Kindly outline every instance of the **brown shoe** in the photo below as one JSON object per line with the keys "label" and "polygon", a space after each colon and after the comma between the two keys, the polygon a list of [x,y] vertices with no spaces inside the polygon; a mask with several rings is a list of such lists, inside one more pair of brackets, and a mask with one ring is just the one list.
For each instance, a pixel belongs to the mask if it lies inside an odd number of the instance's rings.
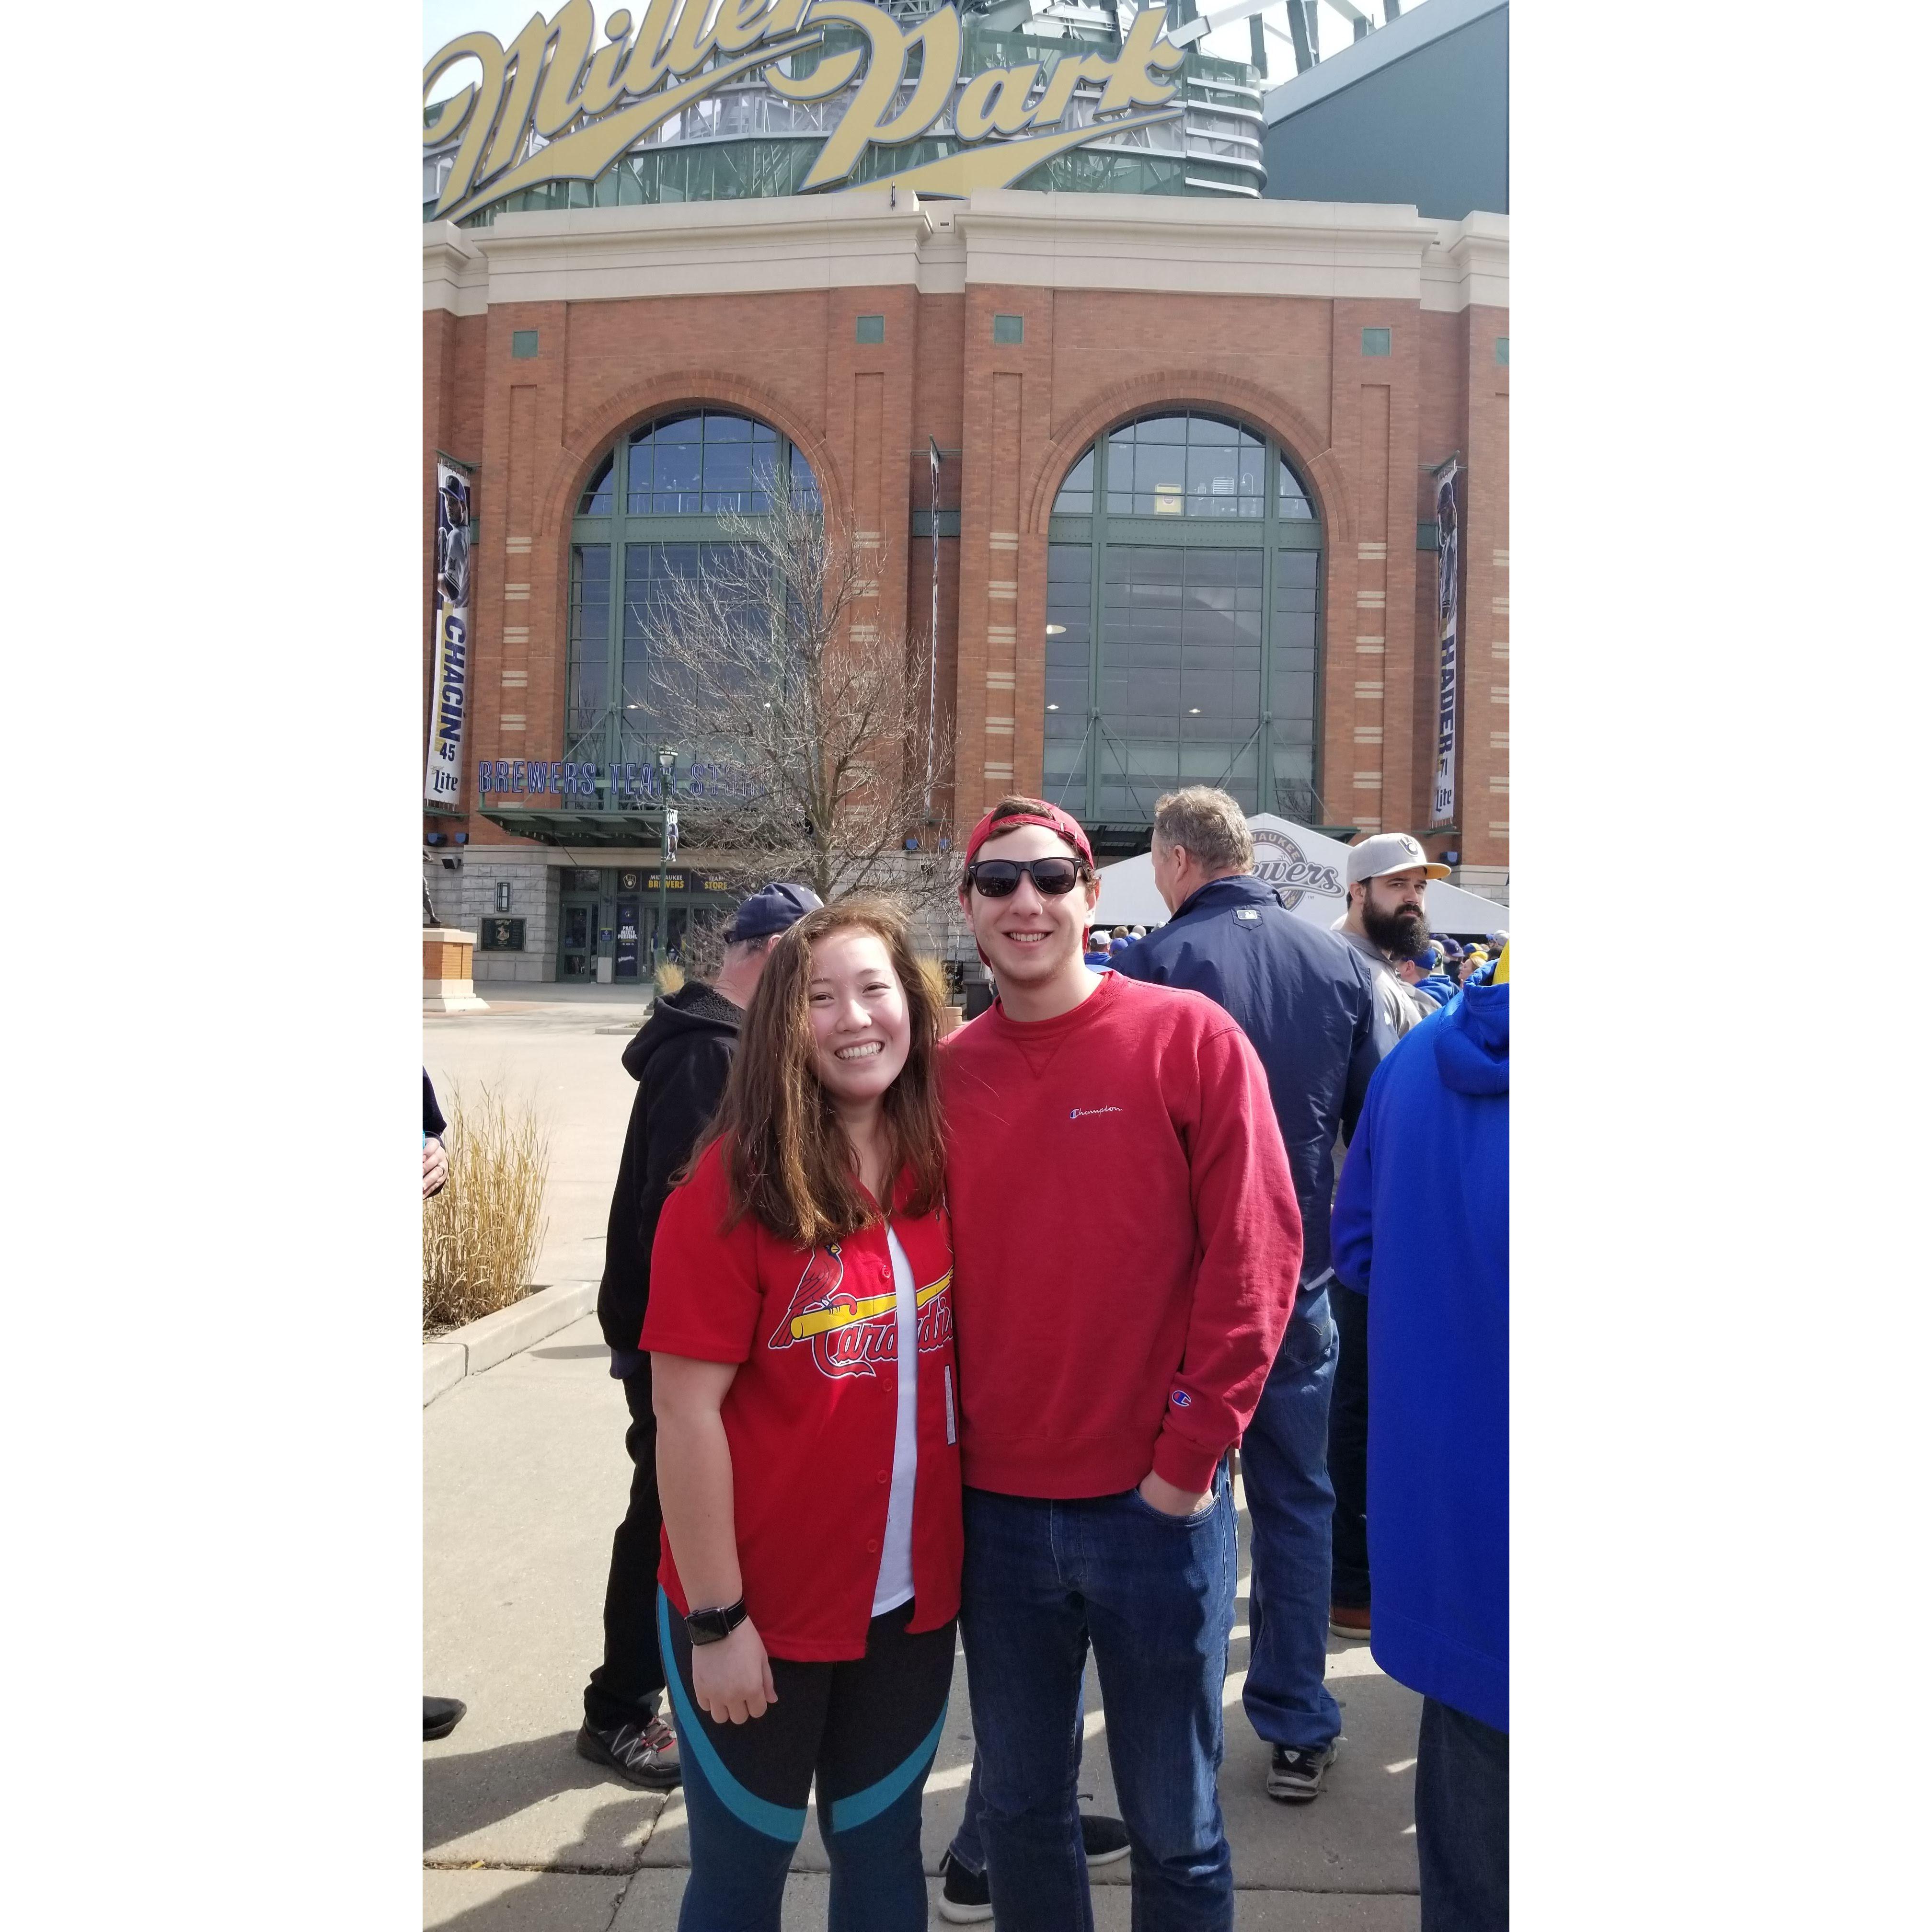
{"label": "brown shoe", "polygon": [[1334,1636],[1353,1640],[1367,1641],[1370,1636],[1370,1612],[1369,1608],[1331,1604],[1329,1618],[1329,1629]]}

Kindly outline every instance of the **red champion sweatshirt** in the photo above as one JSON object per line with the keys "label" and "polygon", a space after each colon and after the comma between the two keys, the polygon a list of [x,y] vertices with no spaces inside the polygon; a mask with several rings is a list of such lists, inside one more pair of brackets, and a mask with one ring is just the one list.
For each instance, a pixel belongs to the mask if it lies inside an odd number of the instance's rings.
{"label": "red champion sweatshirt", "polygon": [[1152,1470],[1184,1489],[1202,1492],[1251,1418],[1293,1306],[1303,1245],[1299,1209],[1262,1066],[1225,1010],[1197,993],[1108,976],[1078,1008],[1050,1021],[1020,1024],[997,1005],[950,1037],[941,1054],[955,1258],[954,1290],[964,1483],[1018,1496],[1072,1498],[1121,1492]]}

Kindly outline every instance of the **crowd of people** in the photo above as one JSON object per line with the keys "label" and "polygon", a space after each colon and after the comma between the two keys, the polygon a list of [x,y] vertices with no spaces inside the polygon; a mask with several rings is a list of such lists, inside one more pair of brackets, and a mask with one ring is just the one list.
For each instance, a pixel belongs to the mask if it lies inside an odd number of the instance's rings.
{"label": "crowd of people", "polygon": [[[681,1928],[778,1928],[784,1876],[815,1794],[836,1932],[909,1932],[927,1918],[920,1810],[962,1644],[976,1742],[964,1819],[943,1862],[942,1916],[1024,1932],[1091,1928],[1089,1865],[1128,1856],[1137,1927],[1231,1929],[1236,1875],[1220,1806],[1225,1676],[1236,1615],[1238,1492],[1252,1528],[1244,1716],[1269,1748],[1267,1795],[1288,1805],[1317,1800],[1342,1739],[1325,1675],[1330,1636],[1368,1641],[1383,1669],[1423,1694],[1415,1800],[1424,1932],[1507,1925],[1507,943],[1467,950],[1428,933],[1426,884],[1444,872],[1407,834],[1378,834],[1350,848],[1347,910],[1332,933],[1290,914],[1259,878],[1241,808],[1226,794],[1195,787],[1160,801],[1151,842],[1155,884],[1172,916],[1154,930],[1096,928],[1099,872],[1078,821],[1042,800],[1003,799],[967,838],[960,904],[998,998],[955,1030],[895,906],[768,884],[740,908],[716,976],[662,998],[623,1057],[638,1086],[611,1210],[598,1313],[629,1414],[630,1503],[613,1542],[602,1660],[586,1684],[578,1751],[634,1784],[684,1790],[692,1862]],[[1101,1681],[1119,1820],[1080,1811],[1083,1672],[1090,1654]]]}

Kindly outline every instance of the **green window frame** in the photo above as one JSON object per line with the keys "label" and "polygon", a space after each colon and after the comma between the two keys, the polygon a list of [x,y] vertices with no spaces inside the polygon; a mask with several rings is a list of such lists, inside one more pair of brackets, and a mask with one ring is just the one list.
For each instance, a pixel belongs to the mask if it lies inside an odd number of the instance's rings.
{"label": "green window frame", "polygon": [[528,359],[536,357],[538,354],[539,333],[537,330],[515,330],[511,333],[511,352],[514,359]]}
{"label": "green window frame", "polygon": [[1388,327],[1364,327],[1361,332],[1361,354],[1366,357],[1386,357],[1392,353],[1392,332]]}
{"label": "green window frame", "polygon": [[883,314],[861,314],[856,318],[855,340],[860,344],[882,344],[885,339],[885,319]]}
{"label": "green window frame", "polygon": [[[817,501],[819,485],[805,458],[778,430],[736,411],[698,409],[669,412],[623,431],[604,452],[580,494],[570,535],[568,626],[562,760],[594,764],[605,774],[614,766],[650,766],[659,736],[650,706],[650,608],[654,584],[698,566],[706,547],[730,542],[725,514],[755,515],[776,490],[796,490]],[[599,809],[625,802],[606,795],[610,780],[598,777]]]}
{"label": "green window frame", "polygon": [[995,345],[1012,346],[1022,344],[1024,335],[1024,319],[1022,316],[996,314],[993,319],[993,340]]}
{"label": "green window frame", "polygon": [[[1190,782],[1222,785],[1253,809],[1318,826],[1329,817],[1320,795],[1325,545],[1313,496],[1284,448],[1259,429],[1213,412],[1173,409],[1148,412],[1102,432],[1068,470],[1049,515],[1042,794],[1090,824],[1145,829],[1160,793]],[[1142,429],[1166,428],[1168,446],[1190,456],[1195,419],[1235,434],[1232,491],[1191,488],[1196,472],[1186,470],[1180,512],[1122,466],[1137,465]],[[1163,698],[1150,711],[1146,692],[1167,681],[1174,692],[1172,736],[1157,730]],[[1243,488],[1256,448],[1265,486],[1257,502]],[[1137,580],[1154,621],[1137,619]],[[1178,438],[1172,426],[1184,417],[1190,426]]]}

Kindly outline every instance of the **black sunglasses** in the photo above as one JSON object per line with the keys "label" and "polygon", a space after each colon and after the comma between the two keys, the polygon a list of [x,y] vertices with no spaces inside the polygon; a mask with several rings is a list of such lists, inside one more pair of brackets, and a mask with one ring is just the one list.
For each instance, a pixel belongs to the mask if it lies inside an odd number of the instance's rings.
{"label": "black sunglasses", "polygon": [[982,896],[994,899],[1011,896],[1017,889],[1022,874],[1028,875],[1042,896],[1058,897],[1070,893],[1085,874],[1084,866],[1072,858],[1050,856],[1022,862],[1004,860],[977,862],[966,867],[965,876],[969,890],[976,889]]}

